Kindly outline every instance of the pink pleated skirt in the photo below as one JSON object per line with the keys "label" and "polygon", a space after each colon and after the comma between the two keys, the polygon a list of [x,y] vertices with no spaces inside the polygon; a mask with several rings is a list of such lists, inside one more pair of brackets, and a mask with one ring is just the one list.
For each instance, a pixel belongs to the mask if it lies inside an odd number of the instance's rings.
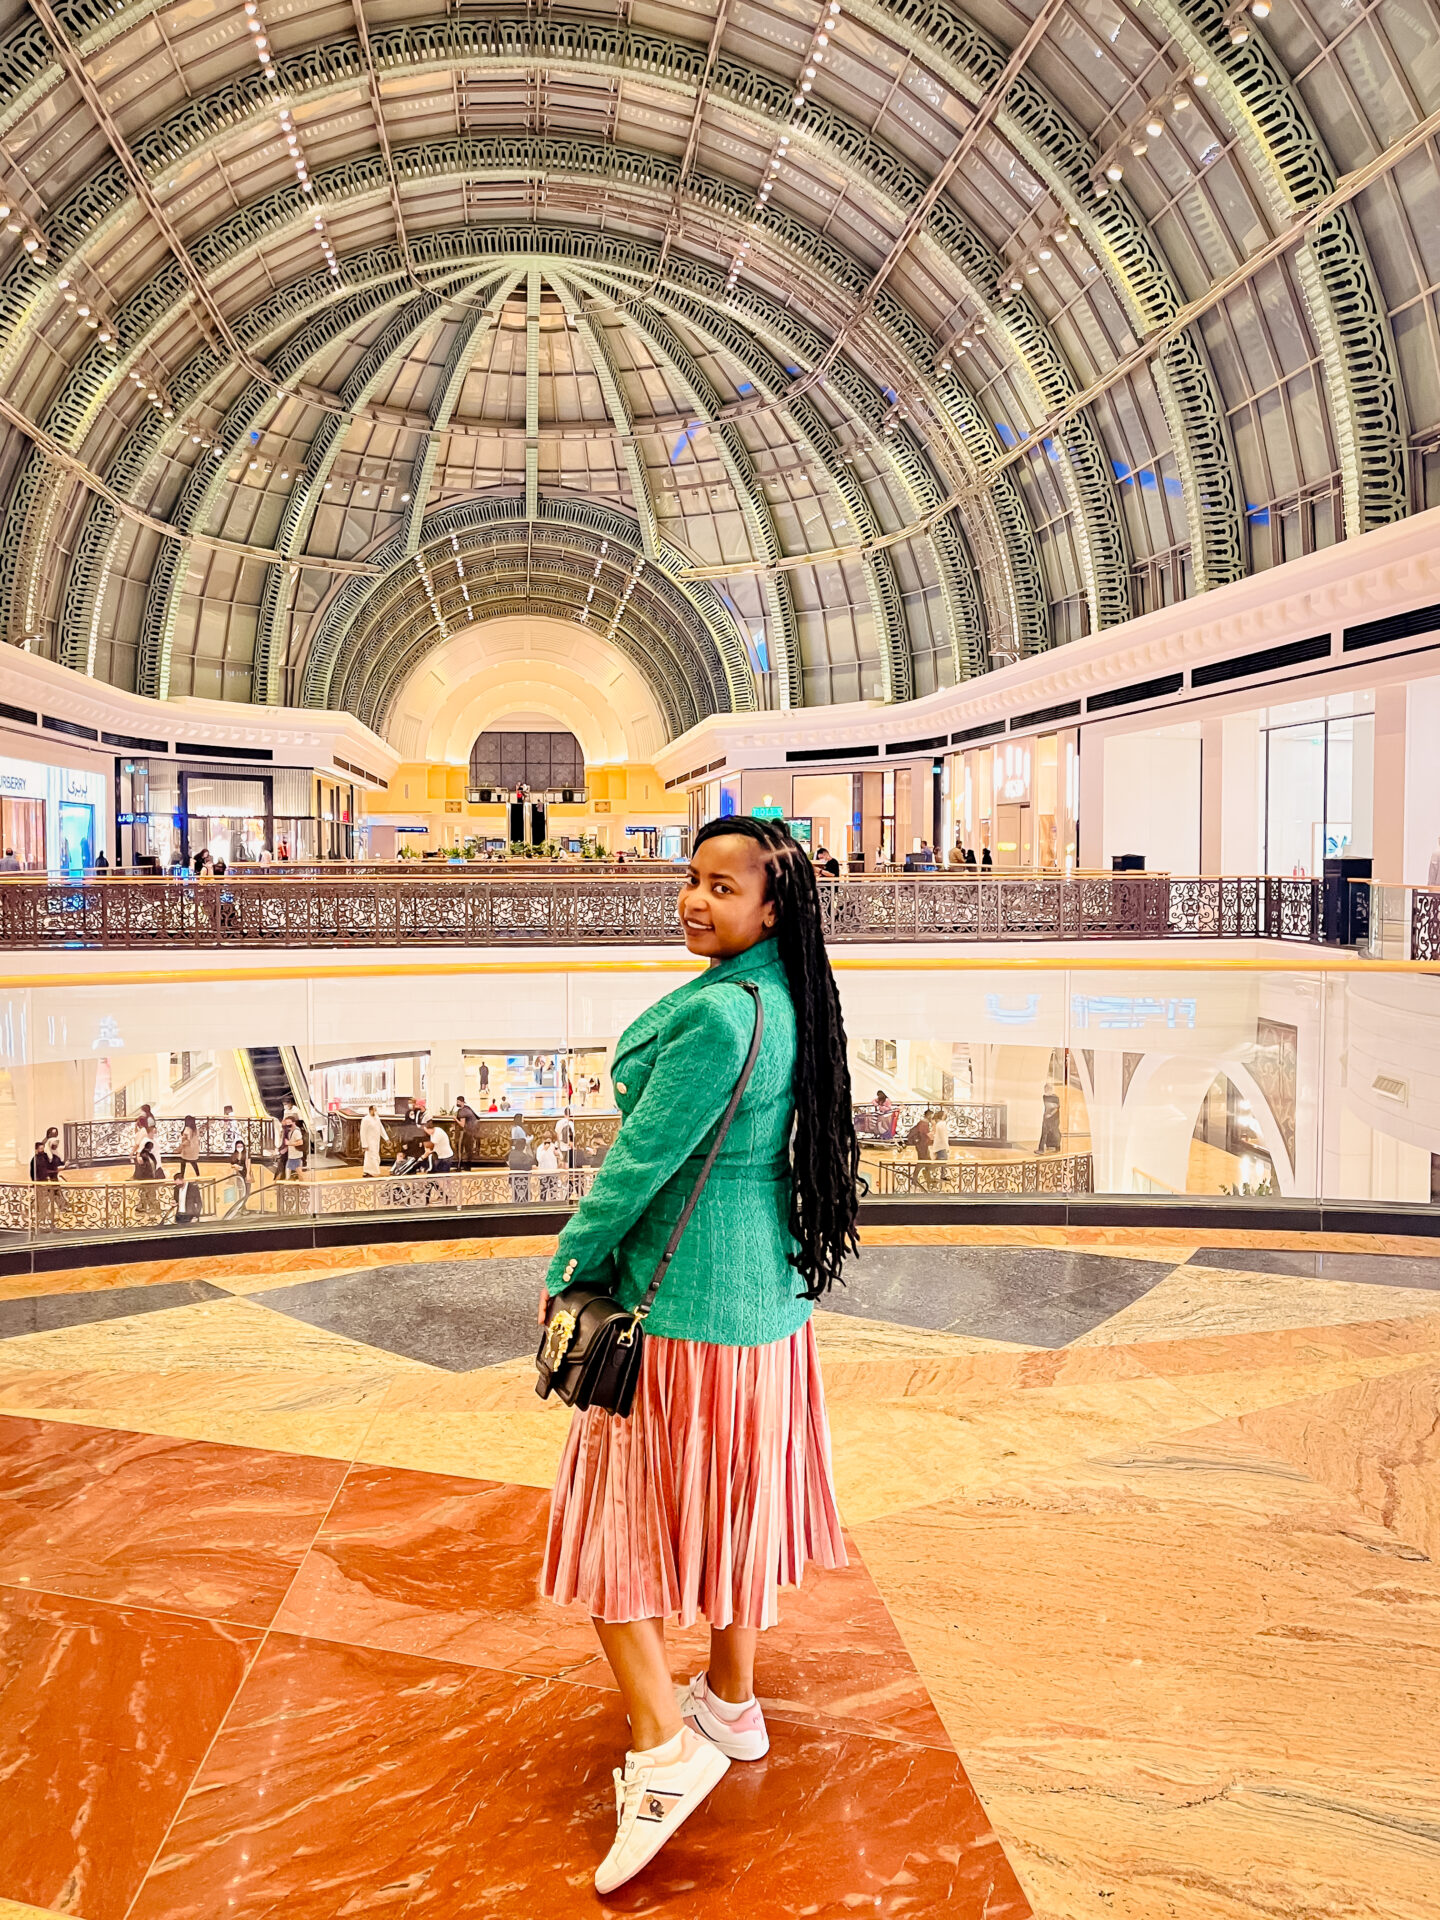
{"label": "pink pleated skirt", "polygon": [[799,1586],[807,1560],[823,1568],[844,1567],[846,1559],[832,1477],[830,1440],[813,1325],[809,1322],[793,1336],[759,1347],[731,1347],[647,1336],[641,1381],[631,1415],[623,1420],[596,1409],[575,1413],[553,1491],[541,1593],[561,1603],[581,1602],[593,1617],[612,1623],[678,1615],[682,1627],[702,1616],[714,1627],[768,1627],[776,1622],[779,1586]]}

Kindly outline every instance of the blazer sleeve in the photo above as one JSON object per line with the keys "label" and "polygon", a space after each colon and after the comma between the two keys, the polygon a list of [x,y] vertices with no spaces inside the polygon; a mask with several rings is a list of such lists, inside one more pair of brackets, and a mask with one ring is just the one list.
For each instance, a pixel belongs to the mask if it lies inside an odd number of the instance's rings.
{"label": "blazer sleeve", "polygon": [[659,1048],[644,1091],[624,1123],[576,1214],[562,1231],[545,1283],[553,1296],[578,1274],[592,1273],[614,1251],[683,1162],[700,1149],[724,1113],[745,1060],[753,1030],[753,1003],[747,994],[742,1000],[717,987],[692,996],[660,1037]]}

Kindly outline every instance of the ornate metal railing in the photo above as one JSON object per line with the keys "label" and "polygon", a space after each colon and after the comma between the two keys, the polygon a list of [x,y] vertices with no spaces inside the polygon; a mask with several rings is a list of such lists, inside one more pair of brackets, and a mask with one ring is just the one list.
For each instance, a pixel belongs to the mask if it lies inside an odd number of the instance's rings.
{"label": "ornate metal railing", "polygon": [[[120,1162],[131,1159],[137,1120],[133,1117],[64,1123],[64,1156],[69,1165],[80,1166]],[[196,1117],[201,1160],[228,1159],[237,1143],[243,1141],[253,1159],[260,1159],[276,1150],[276,1122],[270,1118]],[[175,1157],[183,1129],[182,1117],[157,1119],[154,1138],[157,1155]]]}
{"label": "ornate metal railing", "polygon": [[[0,881],[0,947],[23,950],[65,947],[148,948],[670,944],[678,942],[674,877],[487,877],[474,871],[452,869],[423,877],[183,880],[50,881],[26,876]],[[837,942],[896,942],[1247,937],[1318,943],[1324,934],[1321,882],[1272,877],[1178,879],[1161,874],[859,877],[820,886],[827,937]]]}
{"label": "ornate metal railing", "polygon": [[1440,960],[1440,891],[1417,888],[1414,892],[1411,911],[1409,958],[1430,961]]}
{"label": "ornate metal railing", "polygon": [[[483,1114],[465,1127],[451,1115],[440,1114],[428,1119],[424,1128],[395,1114],[379,1115],[384,1132],[381,1161],[391,1161],[401,1149],[425,1149],[425,1134],[438,1121],[451,1141],[460,1169],[503,1165],[509,1153],[512,1129],[518,1121],[534,1144],[556,1140],[560,1115],[530,1115],[514,1112]],[[342,1110],[328,1115],[327,1150],[336,1157],[358,1165],[363,1156],[359,1135],[361,1115],[358,1110]],[[618,1114],[588,1114],[582,1111],[573,1115],[575,1146],[587,1154],[612,1144],[619,1127]]]}
{"label": "ornate metal railing", "polygon": [[[176,1183],[168,1177],[161,1180],[87,1184],[53,1183],[13,1183],[0,1185],[0,1235],[61,1236],[92,1233],[111,1234],[148,1231],[177,1225],[180,1193]],[[231,1209],[240,1197],[240,1183],[231,1177],[201,1179],[201,1220],[215,1221]]]}
{"label": "ornate metal railing", "polygon": [[939,1194],[966,1195],[1087,1194],[1094,1191],[1093,1161],[1090,1154],[1050,1154],[1019,1160],[924,1162],[882,1162],[876,1170],[875,1191],[880,1195],[930,1196]]}
{"label": "ornate metal railing", "polygon": [[952,1143],[1004,1146],[1008,1140],[1008,1109],[1004,1104],[889,1102],[882,1106],[876,1103],[857,1105],[854,1109],[855,1128],[862,1144],[884,1144],[901,1142],[924,1115],[939,1112],[945,1115]]}
{"label": "ornate metal railing", "polygon": [[251,1193],[230,1215],[231,1220],[263,1218],[282,1219],[315,1218],[412,1210],[459,1210],[523,1205],[574,1206],[594,1181],[594,1169],[520,1171],[494,1170],[300,1182],[278,1182]]}

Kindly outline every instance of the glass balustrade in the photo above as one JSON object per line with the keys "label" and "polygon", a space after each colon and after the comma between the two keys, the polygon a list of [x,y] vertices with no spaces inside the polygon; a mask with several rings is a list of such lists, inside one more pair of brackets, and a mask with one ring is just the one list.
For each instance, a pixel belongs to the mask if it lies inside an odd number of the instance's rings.
{"label": "glass balustrade", "polygon": [[[679,983],[674,969],[613,966],[530,975],[518,967],[436,977],[365,970],[364,979],[193,981],[174,991],[151,984],[52,984],[0,992],[0,1236],[8,1246],[67,1237],[204,1233],[213,1227],[530,1209],[553,1216],[574,1205],[593,1182],[620,1128],[608,1068],[616,1037],[646,1004]],[[869,1196],[882,1201],[1223,1198],[1256,1206],[1299,1200],[1428,1210],[1440,1195],[1440,980],[1410,963],[1275,967],[1240,958],[1225,966],[889,963],[856,956],[839,961],[863,1180]],[[59,1179],[32,1181],[34,1143],[58,1128]],[[185,1118],[194,1119],[200,1177],[176,1181]],[[304,1126],[298,1167],[282,1151],[279,1114],[287,1105]],[[380,1152],[366,1163],[369,1108],[380,1122]],[[135,1165],[148,1140],[158,1165]]]}

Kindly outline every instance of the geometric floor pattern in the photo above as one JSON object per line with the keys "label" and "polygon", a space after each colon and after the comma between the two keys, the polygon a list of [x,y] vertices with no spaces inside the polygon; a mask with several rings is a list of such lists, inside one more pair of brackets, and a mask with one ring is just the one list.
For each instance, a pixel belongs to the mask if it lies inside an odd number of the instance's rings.
{"label": "geometric floor pattern", "polygon": [[[759,1678],[773,1740],[764,1764],[736,1768],[645,1876],[602,1903],[589,1883],[614,1823],[608,1776],[625,1743],[618,1701],[586,1620],[535,1598],[535,1565],[566,1415],[533,1397],[529,1322],[544,1239],[177,1261],[0,1280],[0,1920],[64,1913],[86,1920],[416,1920],[568,1914],[1042,1916],[1049,1920],[1275,1920],[1275,1916],[1434,1916],[1440,1837],[1440,1242],[1074,1230],[872,1228],[848,1286],[817,1319],[850,1567],[808,1577],[762,1642]],[[671,1637],[677,1677],[703,1664],[699,1632]]]}

